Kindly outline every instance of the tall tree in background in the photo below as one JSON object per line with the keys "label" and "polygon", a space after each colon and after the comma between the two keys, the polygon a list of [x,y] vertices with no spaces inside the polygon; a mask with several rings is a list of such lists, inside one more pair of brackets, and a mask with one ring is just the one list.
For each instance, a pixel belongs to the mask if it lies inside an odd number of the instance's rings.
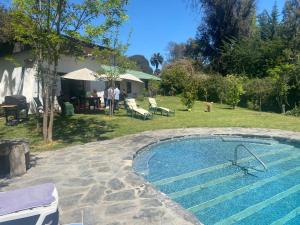
{"label": "tall tree in background", "polygon": [[203,23],[198,27],[198,31],[196,39],[199,41],[202,54],[204,56],[207,63],[211,64],[214,69],[219,70],[221,51],[223,44],[232,38],[239,39],[242,37],[246,37],[251,35],[251,29],[253,25],[253,20],[255,16],[255,0],[191,0],[193,7],[197,9],[201,9],[204,15],[203,18]]}
{"label": "tall tree in background", "polygon": [[3,56],[4,56],[7,54],[11,54],[13,50],[14,44],[14,34],[13,29],[11,23],[11,19],[9,9],[7,9],[3,6],[0,5],[0,50],[1,48],[0,57]]}
{"label": "tall tree in background", "polygon": [[164,60],[160,53],[154,53],[150,60],[151,65],[154,66],[155,66],[155,71],[153,72],[157,75],[161,74],[160,73],[160,70],[158,69],[159,65],[162,65]]}
{"label": "tall tree in background", "polygon": [[171,63],[178,60],[183,59],[186,57],[186,45],[185,43],[181,43],[169,42],[168,46],[167,47],[168,52],[169,52],[167,61],[170,63]]}
{"label": "tall tree in background", "polygon": [[277,4],[275,3],[272,10],[271,14],[269,14],[267,10],[265,10],[259,15],[258,16],[258,22],[260,35],[262,40],[266,41],[267,40],[273,40],[278,37],[279,33],[279,14]]}
{"label": "tall tree in background", "polygon": [[292,59],[291,60],[295,62],[297,59],[297,55],[299,55],[300,53],[300,1],[298,0],[287,0],[284,7],[283,14],[283,38],[287,46],[290,50],[290,55],[288,56]]}
{"label": "tall tree in background", "polygon": [[80,39],[87,42],[100,43],[106,39],[104,34],[113,27],[120,25],[126,17],[124,7],[127,3],[127,0],[84,0],[79,3],[69,0],[49,0],[45,1],[41,0],[36,1],[28,0],[14,0],[13,3],[12,23],[15,34],[15,40],[20,42],[26,45],[30,45],[36,58],[38,77],[41,81],[44,112],[43,117],[43,136],[45,142],[51,142],[53,134],[54,108],[54,103],[56,92],[56,84],[58,76],[57,71],[58,62],[62,54],[73,54],[65,48],[69,43],[70,39]]}

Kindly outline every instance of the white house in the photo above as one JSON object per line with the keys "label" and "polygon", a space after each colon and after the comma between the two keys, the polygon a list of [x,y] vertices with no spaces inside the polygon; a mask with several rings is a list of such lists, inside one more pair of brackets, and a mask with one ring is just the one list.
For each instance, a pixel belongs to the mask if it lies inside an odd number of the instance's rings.
{"label": "white house", "polygon": [[[36,76],[37,72],[33,60],[33,56],[30,50],[26,50],[18,53],[13,54],[13,59],[8,59],[4,57],[0,58],[0,104],[4,102],[5,96],[14,95],[24,95],[26,98],[28,103],[33,103],[33,97],[41,97],[41,89]],[[58,79],[57,84],[57,91],[56,95],[58,96],[62,93],[68,97],[72,97],[76,89],[84,88],[87,91],[91,91],[95,89],[98,91],[103,91],[107,84],[103,81],[78,81],[63,79]],[[83,68],[87,68],[96,72],[101,69],[101,65],[90,57],[86,57],[83,59],[79,59],[74,57],[63,55],[60,59],[57,72],[61,75]],[[160,80],[160,79],[152,75],[137,71],[130,71],[130,73],[145,82],[142,83],[124,80],[120,82],[120,89],[127,91],[128,96],[135,97],[142,94],[147,86],[148,80],[152,79],[155,80]]]}

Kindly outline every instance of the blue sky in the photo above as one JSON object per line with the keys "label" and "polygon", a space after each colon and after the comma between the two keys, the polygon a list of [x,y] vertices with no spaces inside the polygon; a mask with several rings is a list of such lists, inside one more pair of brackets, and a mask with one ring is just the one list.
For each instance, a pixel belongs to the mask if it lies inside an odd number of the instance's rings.
{"label": "blue sky", "polygon": [[[187,7],[185,0],[129,0],[128,12],[129,18],[122,30],[122,39],[127,41],[129,32],[132,31],[130,41],[129,40],[130,45],[126,55],[143,54],[149,59],[154,52],[159,52],[165,56],[167,51],[166,50],[167,46],[170,41],[179,42],[184,42],[189,38],[195,37],[197,27],[201,20],[200,16]],[[274,4],[275,0],[257,0],[257,9],[259,13],[264,9],[271,10]],[[276,0],[280,13],[284,4],[284,0]]]}

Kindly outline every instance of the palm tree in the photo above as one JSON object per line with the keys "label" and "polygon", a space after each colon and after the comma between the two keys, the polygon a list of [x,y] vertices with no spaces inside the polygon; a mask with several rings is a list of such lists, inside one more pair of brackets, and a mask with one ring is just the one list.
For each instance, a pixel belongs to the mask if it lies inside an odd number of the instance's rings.
{"label": "palm tree", "polygon": [[154,53],[151,58],[150,61],[151,65],[154,66],[156,67],[154,68],[156,68],[154,73],[158,75],[160,73],[160,69],[159,71],[158,67],[161,63],[161,66],[164,60],[160,53]]}

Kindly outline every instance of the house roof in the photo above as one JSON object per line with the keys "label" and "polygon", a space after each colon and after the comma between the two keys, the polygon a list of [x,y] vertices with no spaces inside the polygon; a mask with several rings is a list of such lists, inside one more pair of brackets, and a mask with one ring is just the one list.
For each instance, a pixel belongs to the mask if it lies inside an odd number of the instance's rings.
{"label": "house roof", "polygon": [[138,78],[142,80],[144,79],[145,80],[155,80],[160,81],[161,79],[159,77],[146,73],[140,71],[130,70],[126,71],[129,73],[130,73]]}
{"label": "house roof", "polygon": [[[132,70],[126,70],[127,73],[131,74],[136,77],[142,80],[153,80],[160,81],[161,79],[159,77],[146,73],[140,71]],[[101,66],[104,71],[109,71],[111,68],[112,67],[105,65],[103,65]]]}

